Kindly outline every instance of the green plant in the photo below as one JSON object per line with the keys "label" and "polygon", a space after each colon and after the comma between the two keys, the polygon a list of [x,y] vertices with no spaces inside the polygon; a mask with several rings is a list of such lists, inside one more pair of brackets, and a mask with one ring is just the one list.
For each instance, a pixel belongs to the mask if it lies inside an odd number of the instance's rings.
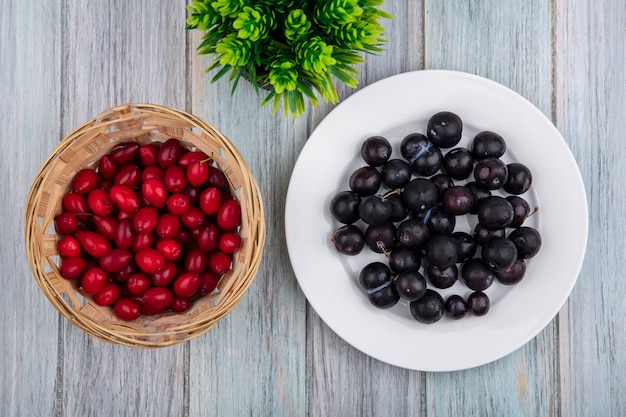
{"label": "green plant", "polygon": [[188,19],[187,29],[196,29],[204,32],[201,42],[197,49],[198,54],[214,55],[214,63],[207,68],[207,72],[216,71],[211,81],[214,82],[227,74],[232,85],[231,93],[235,91],[241,77],[250,81],[256,88],[260,87],[270,91],[261,104],[273,103],[272,109],[275,114],[282,101],[285,115],[291,114],[295,117],[303,113],[306,98],[315,106],[318,102],[318,95],[326,101],[337,103],[338,95],[333,81],[337,80],[352,88],[356,88],[358,71],[354,66],[364,61],[364,53],[374,54],[382,51],[384,28],[378,23],[379,18],[392,18],[379,8],[384,0],[194,0],[187,8],[191,13]]}

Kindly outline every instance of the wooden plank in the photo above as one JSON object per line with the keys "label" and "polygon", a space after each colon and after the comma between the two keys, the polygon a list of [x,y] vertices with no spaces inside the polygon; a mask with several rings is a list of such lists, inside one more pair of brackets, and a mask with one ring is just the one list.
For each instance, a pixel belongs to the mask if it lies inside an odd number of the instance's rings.
{"label": "wooden plank", "polygon": [[[490,78],[501,83],[526,97],[549,117],[551,116],[552,85],[552,23],[550,2],[536,0],[528,2],[469,2],[465,1],[427,2],[425,30],[426,69],[447,69],[465,71]],[[558,413],[559,402],[558,381],[558,365],[554,360],[555,325],[553,321],[533,340],[515,352],[491,364],[466,371],[432,374],[426,376],[426,409],[428,415],[554,415]]]}
{"label": "wooden plank", "polygon": [[572,8],[568,2],[556,0],[556,116],[557,126],[567,141],[579,165],[587,193],[589,213],[589,231],[587,253],[579,279],[560,317],[559,326],[560,365],[563,415],[574,416],[622,416],[626,414],[626,387],[624,380],[626,357],[623,347],[626,342],[626,306],[624,299],[626,284],[623,278],[626,262],[624,243],[626,227],[623,217],[626,212],[624,177],[626,173],[626,154],[623,140],[626,129],[626,53],[622,42],[626,37],[626,7],[622,0],[609,0],[601,2],[582,1]]}
{"label": "wooden plank", "polygon": [[[66,90],[63,105],[63,125],[65,134],[109,107],[130,102],[147,102],[184,109],[186,98],[186,66],[185,1],[161,2],[147,0],[138,2],[113,1],[86,5],[80,1],[71,0],[67,2],[64,31],[66,33],[63,80]],[[63,398],[62,415],[100,415],[115,416],[138,415],[173,416],[185,415],[187,396],[186,376],[188,352],[186,343],[163,349],[149,350],[133,349],[97,341],[63,320],[63,331],[60,335],[63,355],[62,382],[58,394]]]}
{"label": "wooden plank", "polygon": [[57,144],[60,127],[59,107],[61,97],[60,72],[60,28],[61,8],[59,2],[51,2],[34,7],[24,2],[0,1],[0,55],[3,60],[3,68],[0,72],[0,90],[3,96],[2,116],[0,120],[0,134],[3,150],[0,154],[2,177],[0,184],[0,198],[3,202],[3,220],[0,224],[0,262],[3,280],[3,289],[0,293],[0,367],[4,379],[0,386],[0,401],[3,415],[21,415],[26,409],[29,415],[53,415],[57,408],[55,389],[57,381],[57,342],[58,314],[42,293],[33,276],[26,257],[24,235],[24,208],[32,182],[41,165]]}
{"label": "wooden plank", "polygon": [[[326,326],[309,305],[308,310],[308,346],[311,368],[309,416],[336,416],[347,415],[370,416],[397,416],[420,415],[422,407],[423,373],[409,371],[383,363],[366,355],[352,347]],[[366,56],[367,62],[357,68],[361,71],[359,89],[385,77],[404,72],[423,69],[422,2],[398,2],[386,1],[382,8],[394,16],[393,20],[380,22],[386,26],[386,51],[377,56]],[[313,117],[315,126],[333,109],[332,105],[322,104],[314,112]],[[339,92],[342,99],[355,92],[343,87]]]}
{"label": "wooden plank", "polygon": [[249,84],[243,80],[232,97],[226,79],[210,84],[213,73],[208,74],[203,71],[212,63],[210,57],[195,55],[195,49],[200,42],[201,33],[193,30],[190,34],[192,112],[212,124],[229,138],[243,155],[260,187],[264,205],[267,233],[262,264],[254,282],[238,306],[204,337],[191,343],[190,394],[190,416],[234,415],[304,415],[306,408],[306,327],[305,300],[298,288],[289,263],[284,235],[284,202],[290,174],[298,154],[307,136],[309,123],[306,115],[297,119],[285,118],[281,113],[272,116],[270,106],[258,108],[266,92],[258,96]]}

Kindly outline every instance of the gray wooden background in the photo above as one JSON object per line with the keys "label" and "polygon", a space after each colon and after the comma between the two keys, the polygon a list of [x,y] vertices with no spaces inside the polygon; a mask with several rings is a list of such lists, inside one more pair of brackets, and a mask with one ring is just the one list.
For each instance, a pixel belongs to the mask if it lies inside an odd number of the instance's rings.
{"label": "gray wooden background", "polygon": [[[323,103],[296,120],[271,115],[269,108],[258,109],[259,97],[243,84],[231,99],[227,83],[210,84],[204,70],[211,61],[194,53],[201,34],[185,32],[185,0],[159,1],[0,0],[0,141],[0,200],[3,205],[0,227],[0,413],[4,416],[470,416],[626,416],[626,264],[625,241],[626,113],[626,3],[622,0],[444,0],[387,0],[383,7],[395,16],[387,26],[387,51],[360,66],[360,87],[399,72],[424,69],[453,69],[489,77],[521,93],[552,119],[567,141],[581,169],[589,202],[590,224],[588,248],[580,278],[563,310],[534,340],[503,359],[475,369],[448,373],[422,373],[389,366],[360,353],[334,334],[308,305],[291,270],[284,239],[284,200],[291,170],[309,134],[333,107]],[[26,261],[23,233],[24,203],[34,175],[60,139],[78,125],[111,106],[128,102],[150,102],[187,110],[207,120],[231,138],[245,156],[262,189],[269,228],[264,259],[256,280],[238,307],[207,334],[188,343],[160,350],[137,350],[98,342],[76,329],[56,312],[37,287]],[[341,89],[342,99],[354,91]]]}

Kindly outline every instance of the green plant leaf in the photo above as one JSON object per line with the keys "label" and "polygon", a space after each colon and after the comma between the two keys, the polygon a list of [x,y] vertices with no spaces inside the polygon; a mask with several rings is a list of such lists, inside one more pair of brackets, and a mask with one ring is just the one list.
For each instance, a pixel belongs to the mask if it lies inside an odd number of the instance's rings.
{"label": "green plant leaf", "polygon": [[222,15],[227,17],[236,18],[237,14],[246,6],[246,2],[243,0],[215,0],[210,3],[211,7]]}
{"label": "green plant leaf", "polygon": [[286,115],[290,112],[295,116],[298,112],[298,102],[297,98],[298,96],[297,92],[291,91],[286,94],[287,99],[286,102],[286,106],[284,110]]}
{"label": "green plant leaf", "polygon": [[298,60],[304,70],[308,71],[312,71],[319,74],[324,74],[327,70],[327,66],[335,64],[336,60],[333,56],[333,46],[326,44],[319,36],[315,36],[300,42],[296,45],[296,52]]}
{"label": "green plant leaf", "polygon": [[296,69],[296,63],[288,58],[284,58],[284,59],[273,64],[269,76],[270,83],[275,89],[279,95],[285,91],[291,91],[295,90],[297,86],[298,72]]}
{"label": "green plant leaf", "polygon": [[357,65],[365,61],[364,55],[380,53],[385,45],[384,29],[378,20],[392,16],[379,8],[384,0],[190,0],[186,8],[189,13],[186,23],[186,29],[203,31],[203,35],[196,52],[200,55],[210,55],[213,59],[206,71],[212,73],[211,83],[227,78],[232,95],[240,83],[242,77],[249,81],[258,95],[260,87],[271,89],[261,102],[262,107],[272,102],[272,112],[276,113],[282,104],[285,115],[296,117],[305,111],[307,103],[315,106],[322,100],[335,103],[339,100],[336,84],[343,84],[354,89],[358,83],[357,77],[359,73]]}
{"label": "green plant leaf", "polygon": [[311,23],[308,19],[303,9],[293,9],[288,15],[285,21],[284,30],[285,36],[289,41],[294,42],[301,38],[305,37],[310,33]]}
{"label": "green plant leaf", "polygon": [[237,17],[233,23],[233,28],[238,31],[238,37],[242,39],[248,39],[252,41],[256,41],[267,36],[270,29],[273,17],[269,11],[260,7],[253,8],[253,7],[246,6],[238,13]]}
{"label": "green plant leaf", "polygon": [[335,49],[333,53],[333,57],[335,58],[336,62],[342,64],[351,66],[365,62],[364,57],[360,54],[355,52],[342,49]]}
{"label": "green plant leaf", "polygon": [[215,82],[224,76],[227,72],[231,70],[233,68],[230,66],[222,66],[219,71],[215,74],[211,80],[211,84]]}
{"label": "green plant leaf", "polygon": [[363,10],[359,5],[357,0],[328,0],[324,1],[319,1],[315,7],[315,16],[320,25],[325,28],[338,27],[355,21],[362,15]]}
{"label": "green plant leaf", "polygon": [[317,97],[311,88],[305,83],[301,81],[299,81],[297,86],[298,90],[302,92],[311,102],[314,106],[318,104],[318,100]]}
{"label": "green plant leaf", "polygon": [[219,54],[219,59],[222,65],[227,65],[235,67],[240,67],[246,65],[250,59],[251,55],[252,45],[250,41],[246,39],[239,39],[236,33],[230,33],[215,45],[215,52]]}
{"label": "green plant leaf", "polygon": [[330,66],[329,69],[330,73],[334,75],[338,79],[349,87],[354,88],[358,85],[358,80],[352,76],[346,71],[336,66]]}
{"label": "green plant leaf", "polygon": [[382,5],[384,2],[384,0],[359,0],[358,2],[359,6],[364,7],[374,7]]}
{"label": "green plant leaf", "polygon": [[240,68],[233,68],[229,77],[229,81],[231,84],[231,95],[233,95],[235,91],[242,74],[242,69]]}

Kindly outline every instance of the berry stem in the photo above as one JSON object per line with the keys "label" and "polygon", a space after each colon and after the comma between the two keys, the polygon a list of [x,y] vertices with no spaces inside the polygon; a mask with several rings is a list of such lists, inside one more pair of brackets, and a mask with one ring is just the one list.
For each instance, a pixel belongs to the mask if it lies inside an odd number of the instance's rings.
{"label": "berry stem", "polygon": [[400,195],[402,192],[402,190],[398,188],[390,191],[384,194],[381,198],[383,201],[393,195]]}

